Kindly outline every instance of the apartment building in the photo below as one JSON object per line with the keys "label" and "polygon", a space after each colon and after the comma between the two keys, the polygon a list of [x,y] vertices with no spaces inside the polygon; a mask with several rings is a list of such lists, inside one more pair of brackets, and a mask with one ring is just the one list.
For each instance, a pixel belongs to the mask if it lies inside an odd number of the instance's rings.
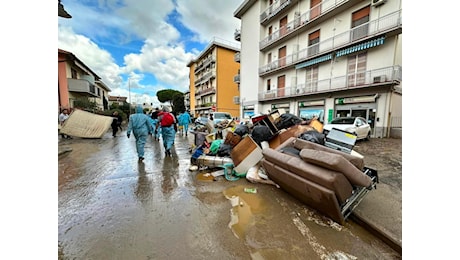
{"label": "apartment building", "polygon": [[190,93],[190,113],[194,116],[206,115],[213,111],[228,112],[234,117],[238,117],[240,113],[239,104],[239,72],[240,64],[234,59],[239,51],[239,43],[222,40],[215,37],[208,45],[194,60],[190,61],[187,65],[190,69],[190,73],[189,77],[190,81],[189,89]]}
{"label": "apartment building", "polygon": [[370,122],[373,129],[372,137],[389,137],[391,129],[402,128],[402,9],[401,0],[271,0],[245,0],[234,12],[234,17],[241,19],[241,28],[235,32],[235,40],[241,41],[240,66],[240,87],[241,117],[248,120],[252,114],[265,113],[278,109],[307,119],[316,116],[325,124],[337,116],[362,116]]}
{"label": "apartment building", "polygon": [[87,99],[96,104],[96,110],[102,111],[108,109],[108,94],[111,90],[107,85],[102,82],[100,77],[72,53],[58,48],[58,110],[65,108],[72,110],[75,106],[75,102],[81,99]]}

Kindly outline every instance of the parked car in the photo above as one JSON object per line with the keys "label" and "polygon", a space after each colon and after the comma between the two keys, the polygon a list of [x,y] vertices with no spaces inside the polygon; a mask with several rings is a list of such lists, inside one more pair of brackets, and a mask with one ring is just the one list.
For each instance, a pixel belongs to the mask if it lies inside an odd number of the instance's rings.
{"label": "parked car", "polygon": [[231,114],[227,112],[212,112],[214,123],[214,124],[218,124],[223,121],[226,120],[228,120],[230,122],[233,118]]}
{"label": "parked car", "polygon": [[195,124],[206,125],[206,123],[207,123],[209,119],[208,117],[203,117],[203,116],[201,117],[197,117],[195,120]]}
{"label": "parked car", "polygon": [[359,117],[339,117],[334,119],[329,123],[325,124],[323,127],[323,135],[327,135],[332,128],[334,128],[349,132],[357,136],[357,140],[363,139],[368,140],[370,139],[371,131],[371,126],[367,122],[365,118]]}

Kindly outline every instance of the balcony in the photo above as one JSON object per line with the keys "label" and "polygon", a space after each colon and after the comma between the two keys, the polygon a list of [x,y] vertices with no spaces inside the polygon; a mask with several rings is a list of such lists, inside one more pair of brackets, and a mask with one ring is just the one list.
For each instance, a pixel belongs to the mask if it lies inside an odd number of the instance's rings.
{"label": "balcony", "polygon": [[198,90],[195,95],[196,96],[202,96],[210,94],[215,94],[216,92],[216,88],[214,87],[209,87],[211,88],[201,89],[203,90]]}
{"label": "balcony", "polygon": [[240,62],[240,58],[241,54],[240,52],[236,52],[234,56],[234,61],[239,63]]}
{"label": "balcony", "polygon": [[280,16],[283,12],[281,11],[288,9],[288,7],[293,6],[296,2],[297,4],[298,0],[276,0],[276,1],[260,14],[260,23],[265,26],[266,25],[275,18]]}
{"label": "balcony", "polygon": [[400,10],[364,24],[332,37],[313,45],[307,47],[299,51],[259,67],[259,76],[267,75],[272,72],[280,70],[284,68],[291,68],[296,64],[320,57],[333,51],[339,50],[351,45],[365,41],[377,36],[386,34],[388,36],[401,33],[402,29],[402,23],[401,10]]}
{"label": "balcony", "polygon": [[331,18],[338,13],[354,5],[361,0],[323,0],[319,5],[315,6],[304,13],[300,15],[296,15],[294,19],[290,22],[276,31],[259,42],[259,48],[261,51],[265,51],[273,45],[278,42],[282,40],[284,41],[296,36],[321,22]]}
{"label": "balcony", "polygon": [[240,30],[236,29],[235,30],[234,34],[234,38],[236,41],[240,41],[241,39],[241,34]]}
{"label": "balcony", "polygon": [[216,61],[216,56],[214,55],[212,55],[208,57],[200,62],[195,69],[195,75],[196,75],[202,70],[207,68],[211,63],[215,63]]}
{"label": "balcony", "polygon": [[238,84],[240,83],[240,74],[238,74],[234,76],[234,80],[233,81]]}
{"label": "balcony", "polygon": [[82,79],[77,79],[69,78],[67,79],[68,83],[68,86],[69,92],[78,92],[81,94],[88,94],[89,97],[98,97],[97,92],[96,94],[96,89],[95,85],[90,83],[89,81]]}
{"label": "balcony", "polygon": [[195,86],[197,86],[207,82],[208,80],[216,78],[216,73],[215,69],[211,69],[204,73],[201,74],[203,75],[195,80]]}
{"label": "balcony", "polygon": [[[315,94],[332,92],[345,90],[374,87],[385,85],[398,85],[402,80],[402,66],[392,66],[388,67],[366,71],[362,73],[351,74],[338,77],[324,79],[314,82],[298,84],[294,86],[278,89],[274,89],[267,91],[258,92],[258,97],[259,101],[265,101],[286,98],[312,95]],[[402,91],[399,87],[397,90],[401,92]]]}

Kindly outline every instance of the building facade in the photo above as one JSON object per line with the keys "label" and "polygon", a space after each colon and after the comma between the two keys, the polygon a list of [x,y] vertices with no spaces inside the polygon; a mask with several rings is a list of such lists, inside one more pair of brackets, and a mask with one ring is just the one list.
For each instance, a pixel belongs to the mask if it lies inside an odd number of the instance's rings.
{"label": "building facade", "polygon": [[234,11],[234,17],[241,19],[241,28],[235,32],[235,40],[241,40],[240,94],[241,108],[240,115],[245,120],[254,114],[265,113],[278,109],[308,119],[316,115],[324,124],[339,116],[363,116],[372,125],[372,137],[388,137],[392,128],[402,128],[402,10],[401,1],[373,0],[345,0],[341,1],[329,0],[246,0]]}
{"label": "building facade", "polygon": [[109,107],[113,105],[113,104],[117,104],[119,106],[123,106],[126,102],[127,104],[127,97],[121,96],[110,96],[109,94],[108,99],[108,103]]}
{"label": "building facade", "polygon": [[189,62],[187,66],[191,69],[189,77],[190,81],[190,111],[191,115],[197,117],[201,115],[205,116],[211,112],[215,111],[222,112],[228,112],[234,117],[239,117],[239,85],[237,79],[239,72],[240,64],[235,61],[235,56],[239,51],[239,44],[230,42],[215,38],[198,56],[197,58]]}
{"label": "building facade", "polygon": [[102,82],[100,77],[95,73],[72,53],[64,50],[58,49],[58,111],[60,111],[64,108],[71,110],[76,107],[75,105],[78,100],[86,99],[96,104],[96,110],[103,111],[108,109],[108,94],[111,90],[107,85]]}

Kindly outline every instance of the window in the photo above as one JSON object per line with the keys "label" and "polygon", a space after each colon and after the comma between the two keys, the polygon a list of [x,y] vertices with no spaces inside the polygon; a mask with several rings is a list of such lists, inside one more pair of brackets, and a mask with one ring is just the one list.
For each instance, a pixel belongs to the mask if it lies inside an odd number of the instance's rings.
{"label": "window", "polygon": [[282,67],[286,65],[286,46],[283,47],[278,50],[278,52],[279,66],[281,66]]}
{"label": "window", "polygon": [[355,28],[350,32],[352,33],[351,37],[352,41],[354,41],[367,36],[368,34],[369,18],[370,6],[368,6],[364,8],[357,11],[352,14],[352,28]]}
{"label": "window", "polygon": [[318,30],[314,32],[310,34],[309,33],[308,48],[308,56],[312,56],[318,53],[319,53],[319,48],[320,34],[320,30]]}
{"label": "window", "polygon": [[267,91],[270,91],[271,87],[270,88],[271,84],[271,80],[269,78],[267,81]]}
{"label": "window", "polygon": [[311,20],[317,17],[321,14],[321,0],[311,0],[310,3],[310,20]]}
{"label": "window", "polygon": [[348,76],[347,78],[348,82],[348,86],[351,87],[361,85],[365,83],[366,68],[367,58],[367,53],[359,53],[361,54],[350,55],[348,58]]}
{"label": "window", "polygon": [[316,65],[317,66],[307,67],[306,72],[306,87],[305,91],[308,92],[313,92],[317,91],[318,72],[318,66]]}
{"label": "window", "polygon": [[77,79],[77,71],[75,69],[71,68],[71,78],[76,79]]}

